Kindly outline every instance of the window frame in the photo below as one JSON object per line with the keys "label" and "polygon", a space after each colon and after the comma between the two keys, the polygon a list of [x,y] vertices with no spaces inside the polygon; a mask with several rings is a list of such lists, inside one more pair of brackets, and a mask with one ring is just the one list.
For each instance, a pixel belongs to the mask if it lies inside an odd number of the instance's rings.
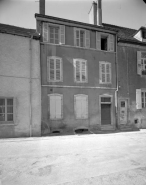
{"label": "window frame", "polygon": [[[15,101],[14,97],[4,97],[0,96],[0,99],[4,99],[5,101],[5,120],[3,121],[4,120],[0,121],[0,125],[4,125],[2,124],[6,125],[10,124],[14,124],[15,120],[15,116],[14,118],[15,114],[15,108],[14,110],[15,105],[15,103],[14,99]],[[13,113],[10,113],[11,114],[13,115],[13,120],[9,121],[7,120],[7,116],[9,113],[7,114],[7,101],[8,99],[12,99],[13,101]]]}
{"label": "window frame", "polygon": [[57,96],[61,97],[61,117],[59,118],[51,118],[51,116],[48,118],[51,120],[55,120],[53,121],[58,120],[62,120],[63,118],[63,94],[54,93],[52,94],[48,94],[49,100],[48,98],[49,104],[48,106],[49,110],[49,115],[50,113],[50,97],[53,96]]}
{"label": "window frame", "polygon": [[[85,44],[86,40],[86,30],[84,29],[79,28],[75,28],[75,39],[76,47],[77,47],[85,48],[86,46],[86,42]],[[84,32],[83,39],[83,46],[81,46],[81,33],[80,32],[83,31]],[[79,45],[77,45],[77,36],[76,31],[79,31],[79,41]]]}
{"label": "window frame", "polygon": [[[112,84],[112,66],[110,62],[104,61],[99,61],[99,83],[102,84]],[[103,63],[105,65],[104,69],[105,67],[105,82],[103,82],[102,76],[103,72],[102,74],[102,68],[101,67]],[[106,70],[106,65],[109,65],[109,71],[111,72],[107,73]],[[110,78],[110,82],[107,82],[107,74],[109,74]]]}
{"label": "window frame", "polygon": [[[48,56],[47,59],[47,81],[50,82],[63,82],[63,65],[62,58],[55,56]],[[54,67],[55,65],[54,70],[54,80],[50,79],[50,70],[51,72],[50,67],[50,59],[53,59],[54,61]],[[60,80],[56,80],[56,75],[57,77],[56,72],[56,60],[60,60]]]}
{"label": "window frame", "polygon": [[[75,95],[74,96],[74,108],[75,118],[78,120],[84,120],[88,119],[89,115],[89,106],[88,97],[89,99],[88,95],[84,94],[77,94]],[[86,107],[86,112],[87,110],[86,115],[82,116],[84,117],[79,117],[77,116],[76,103],[77,99],[76,101],[76,97],[86,97],[86,104],[87,102]]]}
{"label": "window frame", "polygon": [[[74,82],[77,83],[88,83],[88,71],[87,60],[81,59],[73,59],[74,73]],[[82,62],[85,62],[85,80],[84,82],[82,78],[81,80],[81,76],[82,68],[80,70],[80,81],[77,81],[76,74],[76,61],[79,61],[80,62],[80,66]]]}
{"label": "window frame", "polygon": [[[146,89],[141,89],[141,108],[144,109],[146,108]],[[144,98],[142,96],[142,92],[144,94]],[[144,101],[142,100],[144,99]],[[144,106],[143,107],[143,105],[144,105]]]}

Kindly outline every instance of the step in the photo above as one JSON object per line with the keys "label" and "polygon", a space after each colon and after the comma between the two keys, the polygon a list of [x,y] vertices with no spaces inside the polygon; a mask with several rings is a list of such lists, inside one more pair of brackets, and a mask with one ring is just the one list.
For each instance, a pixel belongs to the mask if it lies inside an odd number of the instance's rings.
{"label": "step", "polygon": [[103,126],[102,124],[101,129],[103,131],[111,131],[115,130],[115,126],[111,125],[105,125]]}

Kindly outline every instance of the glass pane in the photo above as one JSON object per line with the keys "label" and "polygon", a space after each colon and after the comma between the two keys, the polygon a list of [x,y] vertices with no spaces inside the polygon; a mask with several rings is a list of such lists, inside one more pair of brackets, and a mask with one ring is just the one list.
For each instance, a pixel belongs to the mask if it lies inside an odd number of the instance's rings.
{"label": "glass pane", "polygon": [[3,105],[5,105],[5,99],[0,99],[0,106]]}
{"label": "glass pane", "polygon": [[7,99],[7,105],[12,105],[13,107],[13,99]]}
{"label": "glass pane", "polygon": [[7,121],[13,121],[13,114],[7,114]]}
{"label": "glass pane", "polygon": [[13,106],[7,106],[7,113],[13,113]]}
{"label": "glass pane", "polygon": [[1,105],[0,106],[0,113],[5,113],[5,106]]}
{"label": "glass pane", "polygon": [[0,114],[0,121],[5,121],[5,114]]}
{"label": "glass pane", "polygon": [[101,97],[101,102],[111,102],[111,97]]}

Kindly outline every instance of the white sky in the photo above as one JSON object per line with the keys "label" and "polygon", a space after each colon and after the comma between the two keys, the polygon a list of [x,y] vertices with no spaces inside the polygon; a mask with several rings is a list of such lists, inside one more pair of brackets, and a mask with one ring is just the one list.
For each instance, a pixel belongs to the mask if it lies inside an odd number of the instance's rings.
{"label": "white sky", "polygon": [[[103,22],[106,23],[138,29],[141,25],[142,26],[146,25],[146,4],[142,1],[144,0],[102,0],[102,12]],[[39,13],[39,0],[0,0],[0,23],[8,24],[27,28],[35,28],[36,24],[35,18],[34,15],[35,13]],[[91,7],[93,0],[46,0],[46,15],[47,15],[64,18],[77,21],[88,23],[88,13]]]}

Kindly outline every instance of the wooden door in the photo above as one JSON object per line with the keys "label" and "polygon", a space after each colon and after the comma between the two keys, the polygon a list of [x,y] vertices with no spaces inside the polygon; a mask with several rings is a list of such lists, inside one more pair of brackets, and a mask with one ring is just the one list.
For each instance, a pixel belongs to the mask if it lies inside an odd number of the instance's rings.
{"label": "wooden door", "polygon": [[110,125],[111,123],[111,104],[101,104],[101,125]]}

